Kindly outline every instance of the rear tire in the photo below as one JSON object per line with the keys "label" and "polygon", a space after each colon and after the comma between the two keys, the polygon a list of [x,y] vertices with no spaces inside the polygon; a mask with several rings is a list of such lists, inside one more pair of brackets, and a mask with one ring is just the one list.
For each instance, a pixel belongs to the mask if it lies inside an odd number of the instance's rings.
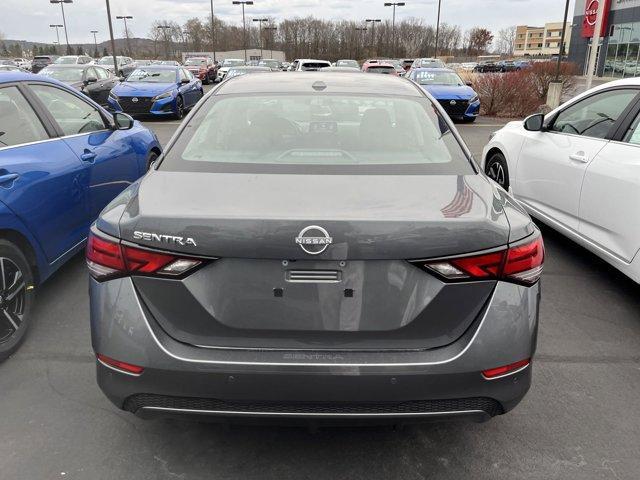
{"label": "rear tire", "polygon": [[507,163],[504,155],[500,152],[493,152],[486,161],[485,172],[490,178],[507,191],[509,188],[509,173]]}
{"label": "rear tire", "polygon": [[0,362],[4,361],[16,351],[24,340],[31,321],[31,311],[35,298],[33,271],[22,251],[14,244],[5,240],[0,240]]}
{"label": "rear tire", "polygon": [[176,100],[176,110],[174,114],[174,116],[177,120],[181,120],[184,116],[184,102],[182,98],[183,97],[178,96]]}
{"label": "rear tire", "polygon": [[151,151],[153,152],[150,152],[147,160],[146,171],[148,171],[151,167],[154,162],[159,158],[159,155],[155,152]]}

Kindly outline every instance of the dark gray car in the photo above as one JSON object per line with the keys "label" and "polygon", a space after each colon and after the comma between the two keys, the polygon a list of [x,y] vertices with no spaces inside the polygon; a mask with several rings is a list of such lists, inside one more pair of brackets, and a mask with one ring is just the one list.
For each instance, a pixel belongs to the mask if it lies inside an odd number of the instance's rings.
{"label": "dark gray car", "polygon": [[305,72],[283,76],[279,73],[241,76],[223,83],[204,98],[184,122],[152,170],[107,207],[92,228],[86,256],[90,270],[91,323],[99,386],[116,406],[142,416],[176,414],[258,417],[358,418],[399,421],[456,416],[483,420],[512,409],[529,390],[538,323],[539,281],[545,251],[539,231],[515,201],[480,172],[450,121],[438,103],[409,81],[397,77],[327,72]]}

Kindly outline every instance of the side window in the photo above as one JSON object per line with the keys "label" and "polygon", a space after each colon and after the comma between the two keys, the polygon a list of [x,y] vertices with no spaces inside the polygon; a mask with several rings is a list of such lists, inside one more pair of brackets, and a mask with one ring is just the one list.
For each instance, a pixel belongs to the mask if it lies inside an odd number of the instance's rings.
{"label": "side window", "polygon": [[96,72],[98,80],[104,80],[109,78],[109,74],[108,73],[105,69],[97,67],[95,67],[94,70]]}
{"label": "side window", "polygon": [[640,145],[640,113],[631,125],[623,140],[625,142],[636,145]]}
{"label": "side window", "polygon": [[71,135],[91,132],[105,129],[105,122],[97,109],[72,94],[55,87],[44,85],[31,85],[31,88],[53,117],[63,131],[64,135]]}
{"label": "side window", "polygon": [[183,69],[180,69],[180,80],[186,79],[190,81],[191,79],[190,74]]}
{"label": "side window", "polygon": [[41,122],[31,107],[18,89],[17,87],[0,88],[0,148],[38,141],[48,139],[49,137]]}
{"label": "side window", "polygon": [[97,72],[95,68],[88,68],[86,72],[86,79],[93,78],[99,79]]}
{"label": "side window", "polygon": [[560,113],[553,123],[551,130],[564,133],[574,134],[603,139],[622,113],[638,94],[638,90],[625,90],[621,89],[603,92],[592,96],[569,107]]}

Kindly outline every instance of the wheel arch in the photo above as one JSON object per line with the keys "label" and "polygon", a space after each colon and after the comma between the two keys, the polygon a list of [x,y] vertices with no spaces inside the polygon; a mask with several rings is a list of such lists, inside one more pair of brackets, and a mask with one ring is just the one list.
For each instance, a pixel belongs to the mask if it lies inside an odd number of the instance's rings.
{"label": "wheel arch", "polygon": [[41,274],[38,260],[36,252],[30,241],[25,235],[18,231],[12,229],[0,228],[0,239],[9,241],[17,246],[23,253],[32,269],[36,284],[41,283]]}

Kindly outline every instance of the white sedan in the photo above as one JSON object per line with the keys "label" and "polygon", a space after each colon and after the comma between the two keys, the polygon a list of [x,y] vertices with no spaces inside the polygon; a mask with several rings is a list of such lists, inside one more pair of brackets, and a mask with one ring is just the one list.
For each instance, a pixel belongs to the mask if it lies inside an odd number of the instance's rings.
{"label": "white sedan", "polygon": [[511,122],[493,135],[483,152],[482,167],[487,175],[513,194],[532,216],[567,236],[588,249],[640,284],[640,78],[631,78],[607,83],[583,93],[546,115],[539,114],[528,117],[525,121]]}

